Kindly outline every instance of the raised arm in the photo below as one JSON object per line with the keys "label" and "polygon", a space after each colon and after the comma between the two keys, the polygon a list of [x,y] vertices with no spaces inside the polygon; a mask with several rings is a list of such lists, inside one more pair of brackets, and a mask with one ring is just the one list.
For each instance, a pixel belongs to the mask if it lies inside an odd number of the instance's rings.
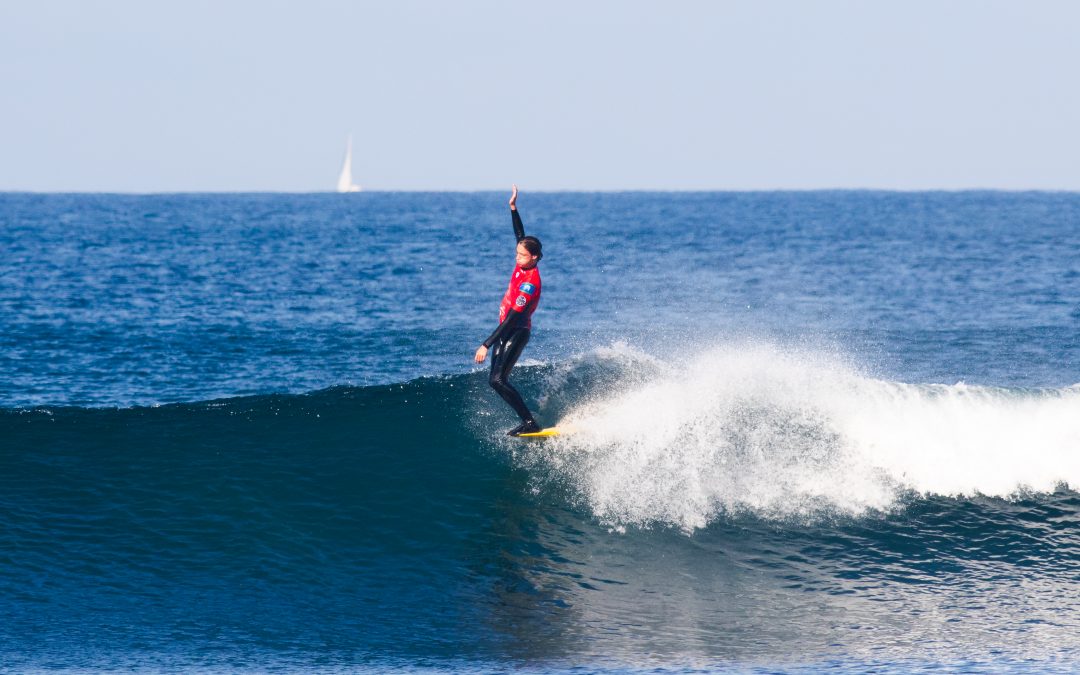
{"label": "raised arm", "polygon": [[516,241],[520,242],[525,237],[524,227],[516,207],[516,201],[518,194],[518,189],[515,183],[512,187],[512,194],[509,203],[512,216],[512,220]]}
{"label": "raised arm", "polygon": [[[504,337],[513,329],[527,319],[525,313],[511,308],[504,319],[494,331],[477,350],[474,359],[478,363],[483,362],[491,345]],[[518,194],[518,189],[515,183],[512,187],[512,194],[509,201],[514,231],[516,239],[519,243],[525,236],[524,227],[516,207],[516,201]]]}

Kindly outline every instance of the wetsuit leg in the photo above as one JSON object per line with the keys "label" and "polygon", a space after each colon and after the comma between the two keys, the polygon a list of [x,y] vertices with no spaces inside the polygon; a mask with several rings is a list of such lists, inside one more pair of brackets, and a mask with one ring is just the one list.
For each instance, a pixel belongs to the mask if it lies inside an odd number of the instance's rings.
{"label": "wetsuit leg", "polygon": [[504,340],[500,340],[493,344],[491,366],[489,380],[490,385],[514,410],[524,422],[533,421],[533,417],[520,395],[508,381],[510,372],[516,363],[530,336],[530,330],[526,328],[519,328],[511,332]]}

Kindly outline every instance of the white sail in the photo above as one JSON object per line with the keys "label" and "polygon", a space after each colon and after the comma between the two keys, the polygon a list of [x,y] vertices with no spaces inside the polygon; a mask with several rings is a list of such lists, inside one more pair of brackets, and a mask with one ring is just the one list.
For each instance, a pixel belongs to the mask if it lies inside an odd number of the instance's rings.
{"label": "white sail", "polygon": [[347,141],[347,147],[343,165],[337,184],[337,189],[338,193],[357,192],[361,190],[360,186],[353,183],[351,163],[352,153],[352,138],[350,134]]}

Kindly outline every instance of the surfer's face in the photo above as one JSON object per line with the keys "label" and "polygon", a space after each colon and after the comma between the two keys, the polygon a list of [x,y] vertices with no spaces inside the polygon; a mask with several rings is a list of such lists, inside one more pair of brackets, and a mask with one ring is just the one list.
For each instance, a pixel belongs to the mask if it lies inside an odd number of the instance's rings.
{"label": "surfer's face", "polygon": [[528,251],[524,244],[518,244],[516,248],[516,264],[524,269],[529,269],[535,266],[537,261],[537,257]]}

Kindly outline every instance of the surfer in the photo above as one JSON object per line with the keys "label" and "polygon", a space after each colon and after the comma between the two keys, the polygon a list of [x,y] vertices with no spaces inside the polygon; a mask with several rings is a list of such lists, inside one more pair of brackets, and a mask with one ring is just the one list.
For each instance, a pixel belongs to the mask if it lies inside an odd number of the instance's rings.
{"label": "surfer", "polygon": [[540,427],[518,392],[508,381],[509,375],[530,337],[531,317],[537,306],[541,295],[541,280],[537,265],[543,256],[541,242],[535,237],[525,235],[524,228],[516,207],[518,188],[514,184],[509,202],[516,242],[516,264],[499,308],[499,325],[475,352],[475,362],[482,363],[491,348],[492,356],[489,380],[490,385],[514,410],[522,420],[521,424],[508,432],[510,436],[539,431]]}

